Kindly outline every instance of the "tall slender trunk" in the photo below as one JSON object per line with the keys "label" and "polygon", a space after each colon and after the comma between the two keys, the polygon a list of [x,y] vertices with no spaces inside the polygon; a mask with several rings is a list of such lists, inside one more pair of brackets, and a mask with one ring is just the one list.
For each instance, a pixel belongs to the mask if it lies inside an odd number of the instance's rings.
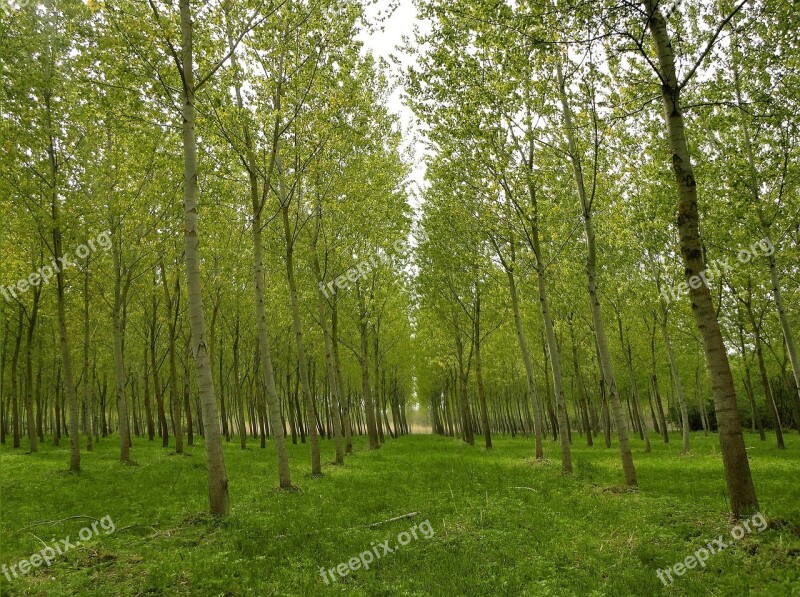
{"label": "tall slender trunk", "polygon": [[360,360],[362,383],[362,389],[366,414],[366,426],[369,439],[370,449],[377,449],[379,446],[376,422],[375,419],[375,412],[370,384],[368,364],[368,315],[364,295],[359,284],[357,290],[359,305],[359,320],[358,324],[360,339]]}
{"label": "tall slender trunk", "polygon": [[458,378],[457,393],[460,404],[461,414],[462,434],[464,441],[470,445],[474,445],[474,436],[471,412],[467,394],[467,369],[464,363],[464,347],[460,331],[456,337],[456,345],[458,364]]}
{"label": "tall slender trunk", "polygon": [[574,332],[574,328],[571,313],[568,319],[572,347],[573,365],[577,389],[581,406],[582,417],[587,437],[587,446],[593,447],[593,429],[590,420],[586,389],[583,380],[579,362],[577,345]]}
{"label": "tall slender trunk", "polygon": [[380,363],[379,340],[379,322],[376,322],[373,328],[374,333],[373,338],[374,358],[373,362],[374,376],[375,381],[373,386],[374,390],[373,401],[375,405],[375,411],[376,427],[380,443],[385,443],[385,436],[383,428],[382,416],[382,396],[380,380]]}
{"label": "tall slender trunk", "polygon": [[485,446],[488,450],[492,448],[492,440],[487,403],[484,386],[482,371],[482,363],[481,346],[482,342],[481,335],[481,299],[480,290],[476,289],[474,328],[473,342],[475,347],[476,369],[476,382],[477,386],[479,403],[481,414],[481,419],[485,441]]}
{"label": "tall slender trunk", "polygon": [[318,288],[317,296],[319,319],[323,337],[325,354],[325,360],[328,383],[330,389],[331,401],[333,435],[335,440],[335,464],[343,464],[345,447],[342,435],[342,423],[340,407],[340,401],[341,389],[337,381],[335,362],[334,364],[332,342],[328,326],[328,316],[329,306],[322,289],[323,279],[317,249],[318,236],[322,221],[321,207],[318,206],[317,211],[318,217],[315,231],[312,237],[312,244],[311,248],[313,273],[316,280],[320,281]]}
{"label": "tall slender trunk", "polygon": [[11,367],[11,408],[12,426],[13,442],[12,446],[15,448],[20,448],[20,441],[21,433],[19,407],[19,397],[20,385],[18,381],[18,365],[23,333],[23,316],[24,310],[20,303],[18,317],[18,327],[16,336],[15,347],[13,353]]}
{"label": "tall slender trunk", "polygon": [[[188,334],[185,341],[183,364],[184,368],[183,373],[183,406],[186,417],[187,442],[189,446],[194,446],[194,434],[190,395],[191,391],[190,363],[191,353],[190,355],[191,346]],[[225,421],[224,401],[222,401],[223,408],[220,414]]]}
{"label": "tall slender trunk", "polygon": [[124,358],[125,314],[125,305],[131,278],[130,272],[123,278],[121,229],[117,228],[112,231],[112,254],[114,270],[114,299],[112,317],[113,326],[115,394],[117,401],[120,438],[120,461],[126,463],[130,463],[130,449],[131,441],[127,400],[125,392],[126,376]]}
{"label": "tall slender trunk", "polygon": [[780,450],[785,448],[780,417],[775,401],[763,356],[761,332],[761,323],[756,320],[755,314],[752,308],[751,298],[749,296],[745,303],[746,311],[754,333],[754,338],[755,352],[762,384],[764,391],[766,405],[772,417],[773,425],[775,429],[777,446]]}
{"label": "tall slender trunk", "polygon": [[662,315],[661,326],[662,336],[667,352],[673,386],[678,401],[681,418],[682,434],[682,454],[688,454],[689,450],[689,424],[686,400],[677,365],[668,330],[668,311],[662,299]]}
{"label": "tall slender trunk", "polygon": [[645,443],[645,452],[651,452],[651,445],[645,422],[641,412],[638,389],[632,361],[632,352],[629,337],[626,344],[623,334],[623,327],[621,314],[618,310],[617,315],[620,340],[624,355],[629,377],[631,381],[631,390],[633,401],[634,417],[638,427],[640,436]]}
{"label": "tall slender trunk", "polygon": [[[274,430],[273,439],[275,445],[280,488],[288,488],[292,487],[280,410],[280,402],[277,394],[271,348],[266,317],[264,285],[262,227],[262,212],[275,163],[275,154],[277,150],[277,132],[280,126],[276,120],[273,142],[273,152],[271,156],[266,179],[263,183],[263,193],[259,193],[255,148],[249,125],[246,120],[243,127],[250,192],[253,242],[254,288],[259,351],[266,387],[266,398],[271,424]],[[227,33],[232,65],[237,77],[235,88],[238,109],[245,119],[244,110],[235,52],[234,39],[228,23]],[[280,91],[276,95],[276,112],[280,110]],[[237,394],[243,401],[238,387]]]}
{"label": "tall slender trunk", "polygon": [[541,461],[544,457],[543,450],[543,438],[542,419],[538,405],[538,398],[536,392],[534,375],[531,357],[522,323],[519,306],[518,294],[513,269],[506,268],[509,285],[509,289],[518,341],[521,351],[526,374],[528,400],[534,407],[535,458]]}
{"label": "tall slender trunk", "polygon": [[[299,300],[294,270],[294,239],[289,219],[289,201],[284,192],[281,192],[281,208],[286,246],[286,271],[289,287],[292,316],[293,332],[295,337],[301,388],[308,421],[308,434],[310,441],[312,469],[312,476],[322,475],[319,436],[316,420],[316,412],[314,396],[309,381],[307,358],[303,337],[300,317]],[[283,184],[281,179],[278,185],[282,188]]]}
{"label": "tall slender trunk", "polygon": [[651,368],[650,382],[658,413],[660,429],[665,444],[669,444],[669,434],[661,396],[659,389],[658,382],[656,358],[655,345],[655,341],[657,325],[657,316],[655,311],[652,311],[653,323],[650,340]]}
{"label": "tall slender trunk", "polygon": [[64,387],[69,413],[69,420],[68,424],[71,447],[70,458],[70,472],[80,472],[79,412],[76,391],[73,379],[73,372],[67,324],[65,290],[65,279],[62,267],[64,261],[63,242],[61,225],[58,166],[56,158],[55,141],[53,135],[52,113],[50,92],[48,90],[45,95],[46,119],[49,138],[48,143],[48,154],[50,169],[51,213],[52,217],[53,253],[56,265],[57,313],[64,380]]}
{"label": "tall slender trunk", "polygon": [[[756,511],[758,503],[744,443],[732,375],[721,331],[709,289],[705,284],[690,284],[689,293],[696,324],[701,334],[715,402],[721,448],[732,512],[737,516]],[[679,195],[677,220],[682,258],[687,282],[704,271],[706,267],[699,230],[697,184],[690,157],[680,102],[681,86],[678,81],[674,53],[665,20],[658,6],[658,0],[644,0],[643,5],[653,43],[658,55],[665,120],[672,156],[672,163]]]}
{"label": "tall slender trunk", "polygon": [[31,314],[28,320],[28,327],[27,331],[25,356],[26,360],[26,371],[25,402],[26,410],[27,430],[29,438],[30,453],[38,452],[38,438],[36,432],[36,423],[34,413],[34,398],[33,394],[34,376],[32,360],[34,334],[38,315],[41,293],[41,286],[38,286],[33,289],[33,302]]}
{"label": "tall slender trunk", "polygon": [[[148,437],[148,441],[153,441],[155,437],[155,423],[153,415],[150,395],[149,354],[149,327],[145,325],[143,374],[144,398],[144,404]],[[87,364],[87,374],[88,372],[88,362]]]}
{"label": "tall slender trunk", "polygon": [[704,433],[704,437],[708,437],[709,428],[704,401],[702,397],[700,363],[699,360],[695,372],[695,395],[697,404],[701,418],[701,423]]}
{"label": "tall slender trunk", "polygon": [[233,349],[233,373],[234,377],[233,384],[233,398],[238,410],[238,430],[241,450],[246,450],[247,446],[247,435],[245,419],[244,398],[241,392],[240,369],[239,358],[240,318],[238,312],[234,326]]}
{"label": "tall slender trunk", "polygon": [[180,274],[176,272],[174,290],[170,292],[165,266],[162,260],[160,269],[165,297],[165,307],[167,315],[168,330],[169,334],[168,343],[170,403],[173,431],[175,439],[175,450],[178,455],[184,452],[183,446],[182,409],[182,396],[178,390],[176,345],[177,339],[177,321],[180,310]]}
{"label": "tall slender trunk", "polygon": [[744,384],[746,393],[751,407],[752,423],[752,427],[754,431],[758,429],[759,435],[761,441],[766,441],[766,437],[760,415],[757,408],[754,395],[749,363],[747,357],[743,326],[742,327],[741,322],[738,326],[739,330],[739,347],[741,352],[744,370]]}
{"label": "tall slender trunk", "polygon": [[563,387],[561,364],[561,354],[556,337],[550,308],[545,275],[545,266],[540,244],[539,231],[538,204],[535,190],[532,185],[528,185],[534,213],[531,227],[534,254],[536,261],[535,266],[537,278],[540,307],[544,324],[550,363],[553,377],[553,385],[556,403],[558,425],[560,430],[560,435],[562,466],[562,473],[572,473],[572,467],[570,441],[568,430],[568,415],[566,405],[566,399]]}
{"label": "tall slender trunk", "polygon": [[[335,295],[331,307],[331,333],[332,353],[337,385],[341,396],[344,397],[344,392],[343,377],[341,369],[339,354],[338,323],[338,309]],[[345,437],[345,450],[346,454],[352,454],[352,427],[350,415],[350,405],[349,400],[342,399],[342,415]]]}
{"label": "tall slender trunk", "polygon": [[583,177],[581,162],[578,152],[571,110],[568,101],[560,60],[557,64],[558,81],[565,131],[568,139],[569,153],[582,212],[587,246],[586,271],[591,314],[594,327],[600,364],[610,397],[619,444],[626,485],[635,487],[637,483],[635,468],[628,440],[628,432],[614,375],[605,330],[601,307],[597,291],[596,276],[596,255],[595,236],[592,219],[592,207],[588,198]]}
{"label": "tall slender trunk", "polygon": [[150,358],[154,387],[154,394],[157,405],[157,416],[160,435],[162,439],[162,447],[169,447],[169,429],[166,417],[163,394],[160,380],[157,350],[157,298],[154,290],[152,297],[151,310],[152,318],[150,321]]}
{"label": "tall slender trunk", "polygon": [[[782,332],[794,376],[796,388],[792,395],[796,413],[800,413],[800,365],[800,360],[782,296],[775,257],[775,248],[772,242],[770,231],[772,222],[768,220],[764,210],[763,202],[760,197],[758,173],[755,161],[755,155],[748,121],[743,116],[741,124],[746,147],[750,181],[748,185],[750,189],[752,202],[756,209],[764,240],[768,245],[770,252],[767,257],[771,288],[776,309],[778,313]],[[737,104],[743,114],[743,102],[737,56],[736,37],[734,34],[731,54]],[[800,433],[800,420],[796,425]]]}
{"label": "tall slender trunk", "polygon": [[87,256],[84,268],[83,305],[83,369],[82,373],[83,393],[84,421],[84,432],[87,437],[86,447],[88,452],[93,450],[94,406],[94,402],[92,398],[92,386],[89,375],[90,326],[89,328],[90,308],[90,296],[89,289],[90,267],[91,257]]}
{"label": "tall slender trunk", "polygon": [[[6,439],[7,411],[5,393],[5,371],[7,360],[7,343],[10,336],[10,317],[4,316],[4,326],[2,348],[0,351],[0,444],[6,444]],[[38,414],[41,419],[42,408],[39,404]],[[38,385],[37,387],[37,395],[38,393]]]}
{"label": "tall slender trunk", "polygon": [[202,299],[202,282],[200,270],[198,216],[198,202],[199,194],[197,164],[197,144],[195,126],[195,94],[192,20],[190,0],[180,0],[182,49],[183,101],[184,196],[185,232],[184,255],[185,261],[189,314],[193,353],[196,363],[208,469],[208,485],[211,514],[218,516],[227,515],[229,507],[228,482],[223,456],[220,426],[208,345]]}

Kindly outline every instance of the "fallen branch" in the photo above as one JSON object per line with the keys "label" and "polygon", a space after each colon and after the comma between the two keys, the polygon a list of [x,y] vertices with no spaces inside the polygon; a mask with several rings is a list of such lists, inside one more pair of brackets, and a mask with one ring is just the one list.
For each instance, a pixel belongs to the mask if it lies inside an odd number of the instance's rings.
{"label": "fallen branch", "polygon": [[419,514],[419,512],[412,512],[406,514],[385,520],[368,525],[369,528],[374,528],[379,526],[385,524],[393,522],[404,519],[408,519],[413,517]]}
{"label": "fallen branch", "polygon": [[79,515],[77,516],[73,516],[58,520],[50,521],[43,521],[37,522],[22,528],[17,531],[18,533],[30,528],[47,524],[51,526],[68,520],[79,519],[87,519],[96,521],[100,520],[93,517]]}
{"label": "fallen branch", "polygon": [[536,492],[538,493],[539,492],[535,489],[529,487],[519,486],[517,487],[511,487],[514,489],[522,489],[531,491]]}

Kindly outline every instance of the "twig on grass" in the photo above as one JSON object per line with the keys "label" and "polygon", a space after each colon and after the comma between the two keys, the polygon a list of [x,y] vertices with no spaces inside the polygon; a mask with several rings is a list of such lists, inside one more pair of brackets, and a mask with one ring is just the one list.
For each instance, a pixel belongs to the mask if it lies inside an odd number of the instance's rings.
{"label": "twig on grass", "polygon": [[369,528],[374,528],[381,525],[393,522],[404,519],[408,519],[413,517],[419,514],[419,512],[413,512],[385,520],[368,525]]}
{"label": "twig on grass", "polygon": [[48,521],[43,521],[37,522],[22,528],[17,531],[17,533],[21,532],[27,529],[47,524],[51,526],[68,520],[79,519],[87,519],[96,521],[100,520],[93,517],[87,516],[79,515],[77,516],[73,516],[58,520]]}

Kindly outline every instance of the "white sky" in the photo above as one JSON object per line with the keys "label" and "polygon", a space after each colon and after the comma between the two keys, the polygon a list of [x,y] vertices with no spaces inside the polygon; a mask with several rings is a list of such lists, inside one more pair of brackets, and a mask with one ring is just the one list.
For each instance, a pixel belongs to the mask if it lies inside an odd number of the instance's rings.
{"label": "white sky", "polygon": [[[385,59],[390,65],[389,78],[395,88],[388,102],[388,109],[400,117],[403,129],[405,146],[411,149],[415,162],[411,177],[412,183],[412,192],[416,195],[410,199],[413,207],[419,207],[419,191],[424,179],[424,170],[420,162],[423,155],[423,146],[419,139],[417,121],[411,109],[404,105],[401,99],[402,91],[398,69],[391,58],[399,58],[404,68],[414,61],[397,48],[403,44],[404,35],[413,40],[413,31],[417,18],[417,12],[411,0],[376,0],[365,8],[369,22],[375,24],[371,31],[363,30],[357,38],[364,43],[365,49],[371,51],[377,57]],[[377,19],[385,17],[392,4],[397,5],[390,18],[382,23],[377,23]]]}

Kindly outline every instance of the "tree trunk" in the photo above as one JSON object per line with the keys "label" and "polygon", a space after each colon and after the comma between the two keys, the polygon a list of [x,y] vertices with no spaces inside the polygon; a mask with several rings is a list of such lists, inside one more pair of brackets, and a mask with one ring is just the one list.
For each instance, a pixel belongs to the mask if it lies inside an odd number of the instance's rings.
{"label": "tree trunk", "polygon": [[80,472],[79,408],[78,408],[76,390],[74,382],[67,324],[64,274],[61,266],[64,262],[64,255],[62,245],[62,237],[58,173],[52,118],[49,90],[45,97],[47,126],[49,135],[48,146],[48,153],[50,168],[51,211],[53,228],[53,253],[56,264],[57,313],[64,380],[64,389],[69,410],[69,434],[71,442],[70,463],[70,472]]}
{"label": "tree trunk", "polygon": [[380,443],[385,443],[385,437],[382,420],[382,397],[380,381],[380,363],[379,340],[379,325],[377,321],[373,327],[374,333],[374,359],[373,364],[375,381],[373,386],[374,390],[373,395],[373,401],[375,405],[375,411],[376,427]]}
{"label": "tree trunk", "polygon": [[518,341],[521,351],[526,374],[528,399],[534,408],[535,427],[534,431],[535,435],[535,456],[538,461],[544,459],[543,448],[543,436],[542,423],[535,386],[535,382],[531,357],[529,351],[520,313],[517,289],[513,270],[506,268],[506,271],[509,283],[509,289]]}
{"label": "tree trunk", "polygon": [[[344,396],[344,387],[339,355],[338,322],[338,318],[337,299],[334,297],[331,308],[331,337],[333,362],[336,376],[336,383],[342,397]],[[352,454],[352,428],[350,415],[349,400],[342,400],[342,415],[345,437],[345,450],[346,454]]]}
{"label": "tree trunk", "polygon": [[755,315],[753,311],[750,296],[745,305],[754,335],[755,352],[759,369],[760,376],[765,395],[765,401],[768,409],[772,417],[776,435],[776,441],[778,449],[785,449],[779,413],[775,402],[763,356],[761,333],[761,323],[757,322]]}
{"label": "tree trunk", "polygon": [[211,513],[216,516],[227,515],[229,507],[228,483],[223,454],[213,376],[208,349],[202,298],[202,280],[200,270],[198,216],[198,200],[199,194],[197,164],[197,146],[195,126],[195,95],[192,21],[190,0],[180,0],[182,47],[183,100],[184,196],[185,230],[184,255],[185,259],[189,314],[193,353],[196,363],[206,449],[208,472],[208,485]]}
{"label": "tree trunk", "polygon": [[30,453],[38,452],[38,438],[36,432],[36,423],[34,413],[34,402],[33,389],[34,377],[32,359],[34,333],[38,315],[41,293],[41,286],[38,286],[33,289],[33,304],[30,316],[28,322],[25,357],[26,357],[26,379],[25,402],[26,410],[27,430],[29,438]]}
{"label": "tree trunk", "polygon": [[375,411],[370,384],[368,364],[368,315],[365,302],[364,295],[359,284],[357,290],[359,305],[359,323],[358,323],[360,339],[360,360],[362,383],[362,389],[366,414],[366,423],[369,440],[370,449],[375,449],[379,448],[377,429],[375,418]]}
{"label": "tree trunk", "polygon": [[[777,310],[786,348],[788,352],[797,390],[792,393],[792,400],[795,406],[795,412],[799,412],[800,398],[800,362],[793,334],[788,320],[787,311],[782,297],[775,257],[775,248],[772,242],[770,232],[772,222],[767,219],[760,196],[758,175],[756,166],[753,146],[748,121],[743,117],[742,126],[746,149],[750,176],[750,187],[752,202],[756,208],[760,226],[766,242],[770,251],[768,255],[768,266],[773,299]],[[734,79],[737,103],[741,110],[743,103],[735,46],[732,50]],[[800,433],[800,420],[796,426]]]}
{"label": "tree trunk", "polygon": [[[187,442],[189,446],[194,446],[194,438],[193,423],[190,399],[191,386],[190,369],[189,365],[191,356],[190,351],[191,347],[188,335],[184,347],[184,353],[183,366],[184,364],[183,379],[184,384],[183,391],[183,404],[186,415]],[[224,401],[222,401],[223,408],[221,413],[224,422],[225,415],[224,410]]]}
{"label": "tree trunk", "polygon": [[661,323],[662,337],[667,351],[673,385],[678,402],[680,411],[682,431],[682,454],[689,454],[689,424],[686,400],[678,369],[676,360],[668,332],[668,311],[662,298],[662,319]]}
{"label": "tree trunk", "polygon": [[112,239],[113,243],[112,252],[114,271],[114,300],[112,316],[114,351],[114,369],[115,391],[117,402],[119,422],[120,442],[120,460],[124,463],[130,463],[130,446],[131,442],[128,409],[125,391],[126,379],[124,360],[125,312],[125,304],[131,277],[129,272],[127,279],[123,280],[123,269],[121,261],[121,230],[117,229],[112,231]]}
{"label": "tree trunk", "polygon": [[473,339],[475,347],[476,371],[476,379],[483,432],[485,440],[485,447],[491,450],[492,444],[491,433],[488,410],[482,374],[481,337],[481,305],[480,292],[478,288],[476,292],[475,317],[474,324],[474,334]]}
{"label": "tree trunk", "polygon": [[641,413],[638,390],[632,362],[632,352],[629,337],[626,345],[623,335],[623,327],[621,313],[617,312],[620,339],[631,383],[631,390],[634,406],[634,417],[638,426],[640,437],[645,443],[645,452],[651,452],[651,445],[644,418]]}
{"label": "tree trunk", "polygon": [[169,429],[167,421],[161,384],[159,373],[159,367],[157,357],[157,299],[154,291],[152,297],[152,318],[150,322],[150,357],[154,387],[154,394],[157,405],[157,415],[160,435],[162,439],[162,447],[169,447]]}
{"label": "tree trunk", "polygon": [[318,212],[317,227],[312,237],[312,244],[311,248],[313,273],[316,280],[321,280],[318,287],[317,298],[320,324],[323,336],[327,377],[330,390],[331,402],[333,435],[335,440],[335,464],[344,464],[344,453],[345,447],[342,435],[342,423],[340,405],[341,388],[337,380],[336,367],[334,362],[332,342],[328,326],[328,304],[322,289],[323,279],[317,249],[318,236],[322,221],[321,206],[317,207]]}
{"label": "tree trunk", "polygon": [[89,328],[90,310],[89,277],[90,277],[90,258],[88,255],[86,261],[84,268],[84,280],[83,297],[84,301],[83,336],[83,370],[82,374],[83,382],[84,432],[87,437],[86,451],[93,451],[94,406],[94,402],[92,398],[92,386],[89,375],[90,326]]}
{"label": "tree trunk", "polygon": [[739,330],[740,348],[744,370],[744,384],[746,393],[751,407],[752,419],[752,427],[754,431],[758,429],[759,435],[761,441],[766,441],[766,437],[760,415],[757,408],[754,396],[749,364],[747,357],[743,326],[739,324]]}
{"label": "tree trunk", "polygon": [[596,254],[595,237],[592,220],[592,208],[587,197],[572,119],[572,113],[569,105],[560,60],[557,64],[558,81],[565,129],[568,140],[570,158],[581,206],[587,245],[587,255],[586,270],[591,314],[594,327],[600,364],[610,397],[616,426],[624,474],[626,485],[633,487],[637,485],[635,468],[628,440],[628,435],[607,343],[602,313],[596,286]]}
{"label": "tree trunk", "polygon": [[18,327],[16,336],[15,347],[13,353],[11,367],[11,412],[12,422],[13,448],[19,448],[21,433],[19,406],[19,399],[20,385],[18,381],[18,365],[23,333],[23,317],[24,309],[20,303],[18,318]]}
{"label": "tree trunk", "polygon": [[[259,351],[266,387],[266,399],[269,411],[269,417],[274,431],[273,438],[275,445],[280,487],[285,489],[292,487],[280,410],[280,402],[277,394],[271,348],[266,317],[264,286],[262,227],[261,217],[265,199],[275,163],[275,154],[277,150],[277,138],[273,139],[275,152],[271,156],[267,177],[263,184],[263,194],[259,193],[255,149],[249,125],[245,119],[243,126],[251,204],[252,228],[254,255],[254,288]],[[229,28],[228,37],[232,65],[237,77],[235,88],[238,110],[243,114],[244,107],[241,92],[241,85],[238,79],[238,65],[236,61],[234,41],[232,33]],[[239,389],[237,386],[237,396],[242,399]],[[277,121],[275,130],[277,133],[278,127]],[[277,104],[276,111],[281,108]],[[242,449],[245,447],[243,438]]]}
{"label": "tree trunk", "polygon": [[462,437],[467,444],[474,445],[474,437],[472,420],[467,393],[467,373],[464,363],[464,348],[462,339],[460,333],[456,336],[456,344],[458,364],[458,377],[457,394],[461,412]]}
{"label": "tree trunk", "polygon": [[[709,290],[705,284],[690,284],[689,293],[696,324],[701,334],[714,397],[722,453],[732,512],[737,516],[757,511],[758,504],[743,438],[733,380],[723,338]],[[678,211],[678,225],[681,252],[687,283],[706,270],[699,230],[699,217],[697,201],[697,186],[691,162],[680,103],[680,87],[677,77],[674,54],[664,18],[658,6],[658,0],[644,0],[643,4],[653,43],[658,53],[666,127],[672,153],[672,163],[679,194]]]}
{"label": "tree trunk", "polygon": [[657,324],[657,316],[655,311],[653,311],[653,322],[650,345],[651,361],[651,372],[650,381],[658,413],[660,428],[665,444],[669,444],[669,434],[665,415],[658,384],[657,369],[655,347],[655,340]]}
{"label": "tree trunk", "polygon": [[557,412],[557,420],[560,431],[562,473],[572,473],[572,467],[570,441],[568,427],[568,416],[562,378],[561,361],[561,354],[556,337],[549,302],[545,277],[545,266],[539,239],[538,206],[535,189],[529,185],[530,194],[534,212],[532,224],[532,234],[533,248],[536,261],[535,266],[537,277],[540,308],[544,324],[550,363],[553,376],[553,385],[555,396]]}
{"label": "tree trunk", "polygon": [[[308,434],[310,441],[312,469],[312,476],[322,476],[319,439],[319,435],[316,423],[316,413],[314,396],[309,381],[306,353],[303,338],[298,295],[294,271],[294,239],[290,225],[289,216],[289,203],[285,193],[281,192],[281,208],[286,246],[286,270],[290,294],[290,301],[292,313],[293,331],[295,337],[301,388],[308,421]],[[283,187],[282,179],[278,186]]]}
{"label": "tree trunk", "polygon": [[168,330],[169,334],[168,343],[169,375],[170,401],[171,414],[173,425],[173,432],[175,439],[175,450],[178,455],[183,453],[182,405],[182,397],[178,390],[176,345],[177,339],[177,321],[180,309],[180,274],[176,272],[174,290],[170,292],[165,268],[162,260],[161,268],[162,283],[165,295],[165,307],[167,315]]}
{"label": "tree trunk", "polygon": [[153,441],[155,437],[155,423],[153,415],[150,394],[150,387],[149,364],[148,360],[149,354],[149,327],[145,326],[144,360],[143,367],[144,402],[147,429],[148,437],[148,441]]}

